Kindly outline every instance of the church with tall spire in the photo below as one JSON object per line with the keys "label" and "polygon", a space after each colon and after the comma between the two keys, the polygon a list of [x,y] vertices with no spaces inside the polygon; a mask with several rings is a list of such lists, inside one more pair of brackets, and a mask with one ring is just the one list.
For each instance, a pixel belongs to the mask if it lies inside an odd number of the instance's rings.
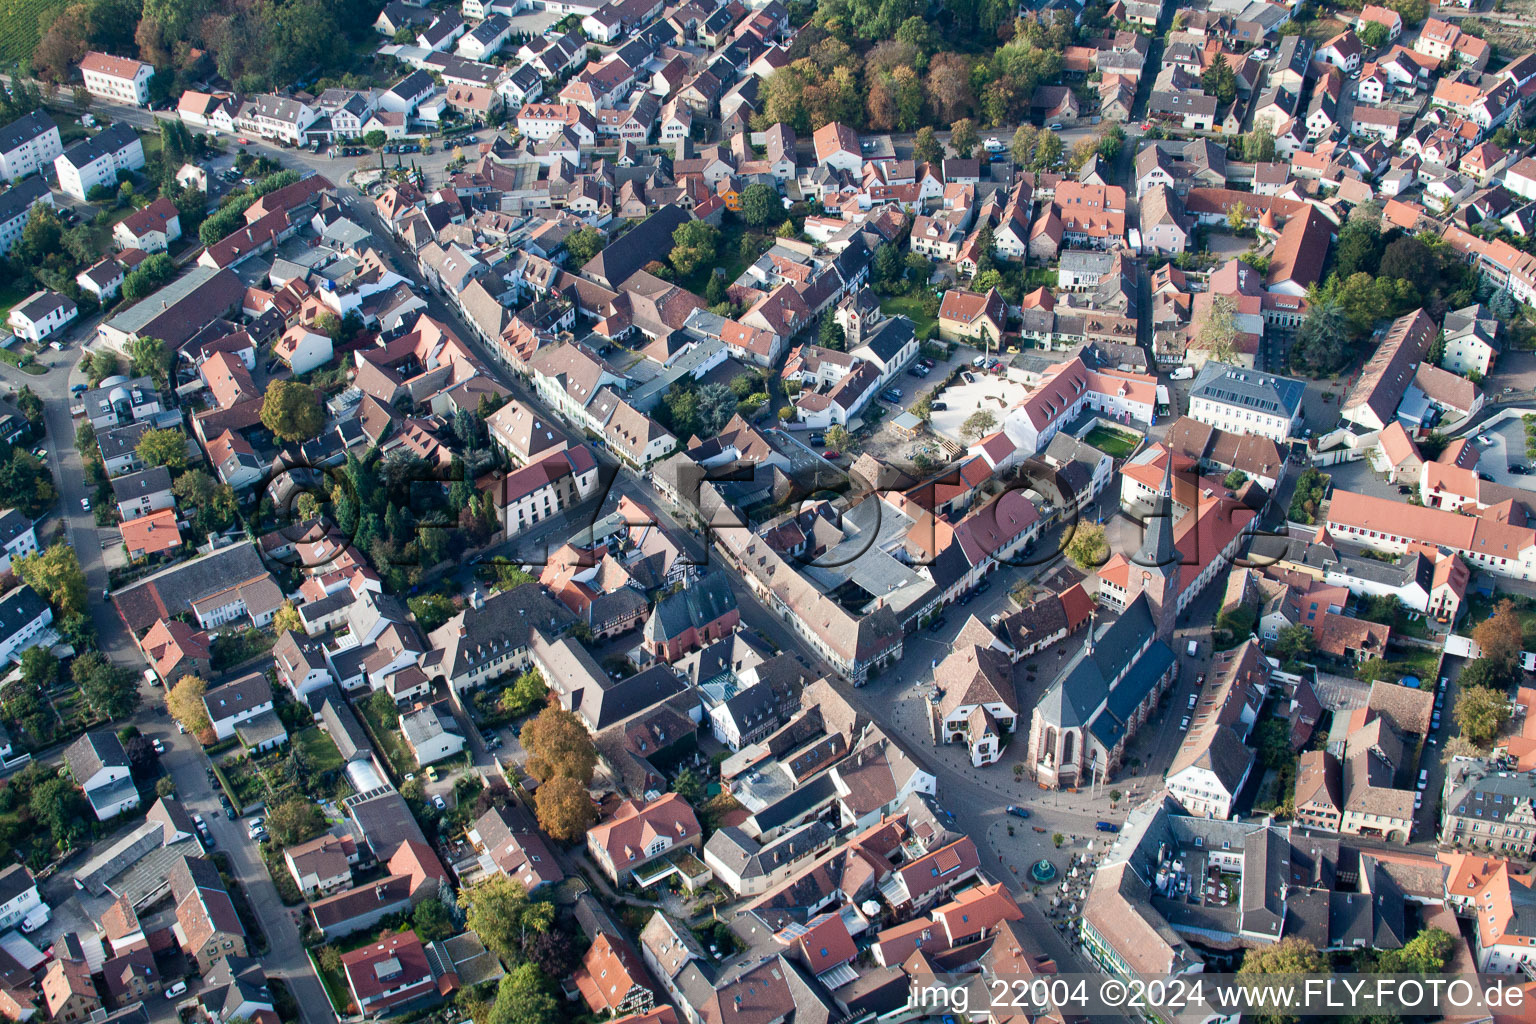
{"label": "church with tall spire", "polygon": [[1156,498],[1154,509],[1147,522],[1142,545],[1131,561],[1128,600],[1133,600],[1139,593],[1147,596],[1158,639],[1167,640],[1173,635],[1178,609],[1183,558],[1175,543],[1175,511],[1172,487],[1173,458],[1166,459],[1163,482]]}

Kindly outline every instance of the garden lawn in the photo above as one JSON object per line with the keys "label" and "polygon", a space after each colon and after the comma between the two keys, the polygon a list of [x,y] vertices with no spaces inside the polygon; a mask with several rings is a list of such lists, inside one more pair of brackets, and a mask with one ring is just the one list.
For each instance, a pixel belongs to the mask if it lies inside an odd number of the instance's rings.
{"label": "garden lawn", "polygon": [[1418,648],[1409,648],[1389,652],[1388,663],[1401,674],[1418,676],[1422,685],[1433,687],[1437,660],[1436,652]]}
{"label": "garden lawn", "polygon": [[294,734],[291,741],[296,752],[302,751],[306,769],[315,774],[321,774],[343,768],[345,763],[335,744],[328,735],[316,726],[311,726]]}
{"label": "garden lawn", "polygon": [[1134,435],[1100,426],[1096,426],[1083,437],[1084,442],[1102,451],[1113,458],[1120,459],[1129,457],[1136,447],[1138,440]]}
{"label": "garden lawn", "polygon": [[391,765],[399,776],[416,772],[418,768],[414,758],[405,742],[397,721],[385,723],[376,715],[371,700],[357,701],[354,707],[362,712],[377,743],[382,746]]}
{"label": "garden lawn", "polygon": [[918,337],[932,336],[936,329],[936,317],[930,316],[924,311],[921,296],[895,296],[883,298],[880,303],[881,312],[887,315],[902,314],[913,322],[914,330]]}
{"label": "garden lawn", "polygon": [[0,285],[0,322],[4,322],[8,318],[10,309],[28,297],[30,292],[22,286],[22,281],[15,279],[11,279]]}

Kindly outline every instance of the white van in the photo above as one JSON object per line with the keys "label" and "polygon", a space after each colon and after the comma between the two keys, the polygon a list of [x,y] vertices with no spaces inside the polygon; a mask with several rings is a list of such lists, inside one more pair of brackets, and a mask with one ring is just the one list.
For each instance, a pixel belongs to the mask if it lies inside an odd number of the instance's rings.
{"label": "white van", "polygon": [[1189,366],[1179,366],[1170,373],[1170,378],[1174,380],[1185,380],[1192,379],[1195,374],[1194,368]]}
{"label": "white van", "polygon": [[1197,655],[1198,651],[1198,645],[1196,641],[1190,640],[1187,644],[1187,655],[1193,657]]}

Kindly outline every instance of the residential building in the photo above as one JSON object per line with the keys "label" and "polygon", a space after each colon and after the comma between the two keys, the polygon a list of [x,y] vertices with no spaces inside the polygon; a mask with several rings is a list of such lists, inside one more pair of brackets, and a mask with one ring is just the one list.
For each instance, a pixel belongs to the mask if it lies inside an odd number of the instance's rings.
{"label": "residential building", "polygon": [[209,690],[204,695],[203,702],[217,739],[228,739],[234,736],[236,727],[258,716],[272,712],[274,705],[271,687],[263,673],[254,672]]}
{"label": "residential building", "polygon": [[697,851],[702,845],[702,831],[691,807],[674,792],[643,804],[625,800],[614,816],[587,831],[586,848],[597,866],[613,884],[627,884],[632,880],[643,887],[653,884],[670,871],[659,874],[655,869],[645,870],[653,862],[663,858],[674,858],[678,852]]}
{"label": "residential building", "polygon": [[119,57],[95,51],[86,53],[79,66],[87,92],[105,101],[140,107],[147,106],[149,99],[149,83],[156,71],[151,64],[129,58]]}
{"label": "residential building", "polygon": [[40,344],[77,318],[78,307],[70,298],[52,291],[44,290],[34,293],[11,309],[7,323],[16,337]]}
{"label": "residential building", "polygon": [[421,767],[461,753],[465,745],[465,739],[460,733],[451,710],[441,703],[424,705],[399,716],[400,728],[406,742]]}
{"label": "residential building", "polygon": [[26,178],[0,194],[0,255],[6,254],[20,237],[36,207],[45,204],[51,207],[55,205],[48,184],[40,174]]}
{"label": "residential building", "polygon": [[205,858],[183,855],[173,862],[167,875],[176,911],[175,934],[184,953],[194,960],[202,973],[207,974],[219,963],[231,957],[245,957],[249,955],[246,933],[218,869],[213,862]]}
{"label": "residential building", "polygon": [[53,621],[53,611],[31,587],[24,584],[14,588],[0,598],[0,663],[18,660],[23,650],[55,637],[49,627]]}
{"label": "residential building", "polygon": [[75,144],[54,159],[54,168],[62,191],[82,202],[89,200],[92,189],[100,187],[116,192],[118,187],[118,173],[138,170],[146,166],[143,146],[135,130],[126,124],[115,123],[96,135]]}
{"label": "residential building", "polygon": [[1194,381],[1189,396],[1189,417],[1232,434],[1257,434],[1282,444],[1297,434],[1303,419],[1304,382],[1248,369],[1244,369],[1209,360]]}
{"label": "residential building", "polygon": [[412,931],[405,931],[359,948],[342,956],[342,967],[354,1000],[364,1016],[375,1017],[399,1013],[409,1009],[433,1004],[440,998],[436,981],[423,945]]}
{"label": "residential building", "polygon": [[22,557],[36,552],[39,547],[33,522],[16,509],[0,508],[0,573],[10,572],[13,558]]}
{"label": "residential building", "polygon": [[0,128],[0,180],[15,180],[24,178],[51,165],[56,157],[62,153],[62,144],[58,126],[45,110],[36,110]]}

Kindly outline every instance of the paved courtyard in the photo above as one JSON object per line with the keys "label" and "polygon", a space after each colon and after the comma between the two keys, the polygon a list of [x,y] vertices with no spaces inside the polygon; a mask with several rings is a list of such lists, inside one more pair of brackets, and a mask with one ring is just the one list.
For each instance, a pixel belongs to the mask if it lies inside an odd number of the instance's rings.
{"label": "paved courtyard", "polygon": [[968,384],[963,376],[941,394],[940,400],[946,405],[946,409],[933,411],[930,421],[932,429],[937,433],[964,442],[972,440],[961,436],[961,427],[970,416],[981,410],[989,410],[997,416],[1000,425],[1005,412],[1024,400],[1030,390],[1026,385],[996,375],[967,371],[973,379]]}

